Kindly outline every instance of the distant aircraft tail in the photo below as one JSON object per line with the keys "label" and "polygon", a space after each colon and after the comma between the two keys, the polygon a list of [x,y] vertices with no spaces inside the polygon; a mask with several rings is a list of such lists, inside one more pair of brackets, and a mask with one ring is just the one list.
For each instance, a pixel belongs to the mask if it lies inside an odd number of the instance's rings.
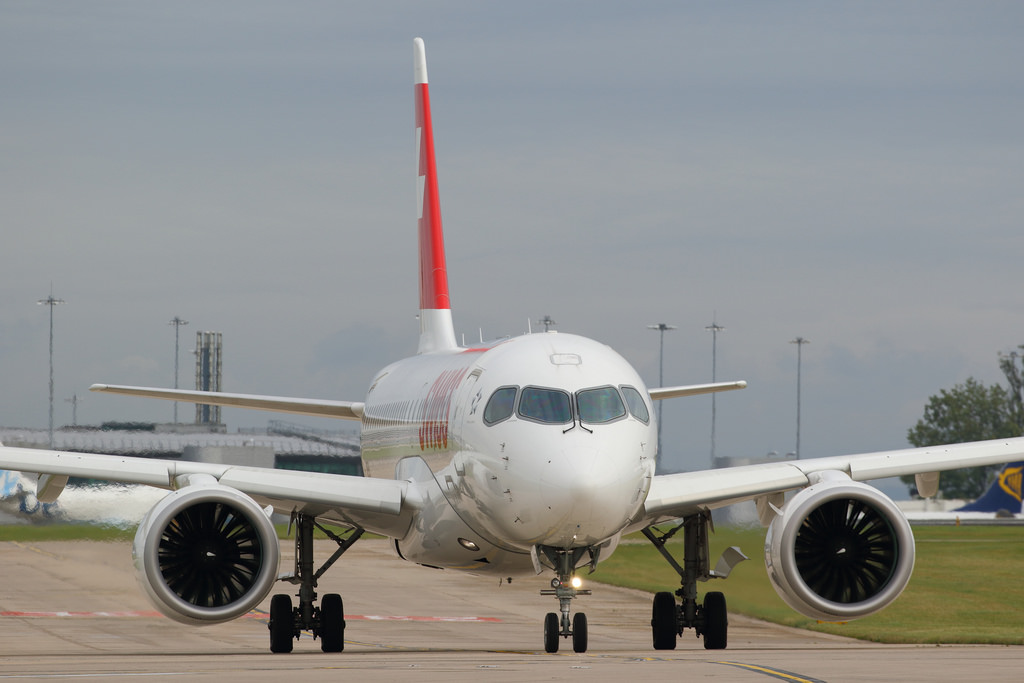
{"label": "distant aircraft tail", "polygon": [[424,43],[421,38],[414,38],[414,81],[418,166],[418,187],[419,219],[418,223],[420,274],[420,333],[418,353],[458,349],[451,314],[437,178]]}
{"label": "distant aircraft tail", "polygon": [[972,503],[956,509],[955,511],[990,512],[1008,511],[1013,514],[1020,514],[1022,510],[1022,478],[1024,478],[1024,461],[1006,464],[994,482],[982,496]]}

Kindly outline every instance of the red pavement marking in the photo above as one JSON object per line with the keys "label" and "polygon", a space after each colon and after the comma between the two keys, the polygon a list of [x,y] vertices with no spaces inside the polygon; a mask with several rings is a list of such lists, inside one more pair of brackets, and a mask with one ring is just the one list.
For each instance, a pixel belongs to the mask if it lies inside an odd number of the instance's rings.
{"label": "red pavement marking", "polygon": [[[106,617],[125,618],[153,618],[162,616],[159,612],[153,611],[1,611],[0,617],[33,618],[102,618]],[[501,619],[490,617],[464,616],[396,616],[368,615],[346,615],[345,620],[389,621],[430,622],[500,623]],[[253,611],[242,617],[256,619],[265,618],[269,616],[266,612]]]}

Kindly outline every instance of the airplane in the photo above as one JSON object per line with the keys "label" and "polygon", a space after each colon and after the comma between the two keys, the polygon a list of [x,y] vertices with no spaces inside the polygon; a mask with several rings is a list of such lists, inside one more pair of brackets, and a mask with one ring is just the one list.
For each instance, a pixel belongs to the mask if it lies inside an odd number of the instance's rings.
{"label": "airplane", "polygon": [[[140,523],[132,548],[144,592],[162,613],[184,624],[216,624],[242,616],[270,595],[279,577],[280,545],[269,518],[275,511],[289,516],[295,529],[295,571],[280,578],[297,586],[298,606],[287,592],[271,596],[269,622],[271,652],[290,652],[303,630],[309,630],[325,652],[343,651],[346,624],[340,594],[317,595],[318,578],[367,531],[385,536],[399,557],[419,565],[500,577],[551,575],[550,586],[540,593],[557,599],[559,608],[543,617],[543,650],[553,653],[568,639],[576,653],[588,651],[588,627],[585,612],[572,612],[575,599],[592,594],[580,580],[611,555],[624,535],[641,531],[680,576],[680,588],[654,595],[651,616],[653,649],[672,650],[685,629],[693,629],[709,650],[727,648],[728,618],[724,593],[710,590],[698,601],[698,583],[726,576],[746,556],[733,547],[711,568],[708,546],[712,509],[752,499],[767,530],[765,566],[779,595],[798,612],[817,620],[846,621],[879,611],[898,597],[908,583],[914,563],[914,537],[904,516],[889,498],[863,481],[915,473],[920,491],[934,495],[941,470],[1009,462],[1024,457],[1024,438],[771,463],[656,476],[657,436],[655,401],[740,389],[745,381],[649,388],[625,358],[599,341],[551,330],[462,347],[456,340],[448,284],[424,43],[414,39],[414,94],[418,165],[420,308],[417,354],[386,366],[373,377],[363,401],[292,398],[98,384],[93,391],[360,421],[363,477],[13,448],[0,448],[0,468],[39,473],[38,500],[55,501],[71,475],[169,489]],[[328,534],[339,546],[322,567],[314,570],[312,536],[326,522],[345,530]],[[667,541],[682,531],[682,559],[675,558]]]}
{"label": "airplane", "polygon": [[1024,481],[1024,462],[1014,462],[1006,464],[983,494],[972,502],[943,510],[930,510],[927,505],[922,509],[909,510],[905,504],[902,509],[911,523],[948,523],[965,524],[990,523],[994,521],[1020,520],[1024,515],[1022,509],[1022,481]]}
{"label": "airplane", "polygon": [[0,511],[18,522],[37,524],[66,523],[87,524],[120,529],[134,528],[161,496],[162,491],[150,487],[124,485],[115,483],[67,487],[58,500],[42,503],[36,495],[37,479],[31,476],[8,470],[0,470]]}
{"label": "airplane", "polygon": [[1006,465],[982,496],[972,502],[955,509],[958,512],[979,512],[998,513],[1005,511],[1011,514],[1020,514],[1022,506],[1022,481],[1024,481],[1024,462],[1014,462]]}

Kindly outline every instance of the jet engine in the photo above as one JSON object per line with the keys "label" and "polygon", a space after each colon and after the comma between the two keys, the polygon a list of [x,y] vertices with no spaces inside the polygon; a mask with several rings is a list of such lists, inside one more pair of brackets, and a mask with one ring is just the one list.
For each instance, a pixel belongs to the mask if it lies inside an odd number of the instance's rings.
{"label": "jet engine", "polygon": [[855,482],[839,471],[816,474],[817,482],[797,493],[778,513],[770,525],[765,539],[765,561],[769,576],[779,596],[796,611],[808,617],[825,621],[847,621],[876,613],[896,599],[908,583],[914,564],[915,547],[913,535],[905,516],[888,497],[868,485]]}
{"label": "jet engine", "polygon": [[211,479],[212,483],[191,484],[162,498],[140,523],[133,545],[133,554],[139,581],[150,600],[166,616],[182,623],[197,625],[222,623],[248,612],[268,595],[277,577],[280,551],[276,533],[267,513],[252,499],[240,491],[219,484]]}

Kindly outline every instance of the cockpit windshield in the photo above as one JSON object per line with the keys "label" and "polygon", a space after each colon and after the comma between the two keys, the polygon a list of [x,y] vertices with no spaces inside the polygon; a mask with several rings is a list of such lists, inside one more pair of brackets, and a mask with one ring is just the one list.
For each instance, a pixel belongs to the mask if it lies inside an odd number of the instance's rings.
{"label": "cockpit windshield", "polygon": [[483,415],[484,422],[489,425],[500,422],[511,417],[514,411],[515,400],[518,388],[514,386],[500,388],[494,392],[485,407]]}
{"label": "cockpit windshield", "polygon": [[552,424],[565,424],[573,421],[570,399],[567,393],[559,390],[534,387],[525,387],[521,393],[518,410],[519,417],[531,420]]}
{"label": "cockpit windshield", "polygon": [[633,387],[629,386],[622,386],[621,389],[629,408],[630,413],[637,419],[644,423],[648,423],[650,418],[647,406],[639,391]]}
{"label": "cockpit windshield", "polygon": [[578,419],[581,423],[594,424],[604,424],[630,416],[648,425],[650,417],[647,405],[639,391],[633,387],[625,385],[620,387],[606,386],[580,390],[573,395],[560,389],[529,386],[522,388],[511,386],[500,387],[492,393],[485,406],[483,413],[484,424],[493,425],[505,421],[514,415],[533,422],[562,425],[573,423]]}
{"label": "cockpit windshield", "polygon": [[588,423],[606,423],[625,416],[626,409],[618,392],[614,387],[609,386],[579,391],[576,395],[579,417],[581,422]]}

